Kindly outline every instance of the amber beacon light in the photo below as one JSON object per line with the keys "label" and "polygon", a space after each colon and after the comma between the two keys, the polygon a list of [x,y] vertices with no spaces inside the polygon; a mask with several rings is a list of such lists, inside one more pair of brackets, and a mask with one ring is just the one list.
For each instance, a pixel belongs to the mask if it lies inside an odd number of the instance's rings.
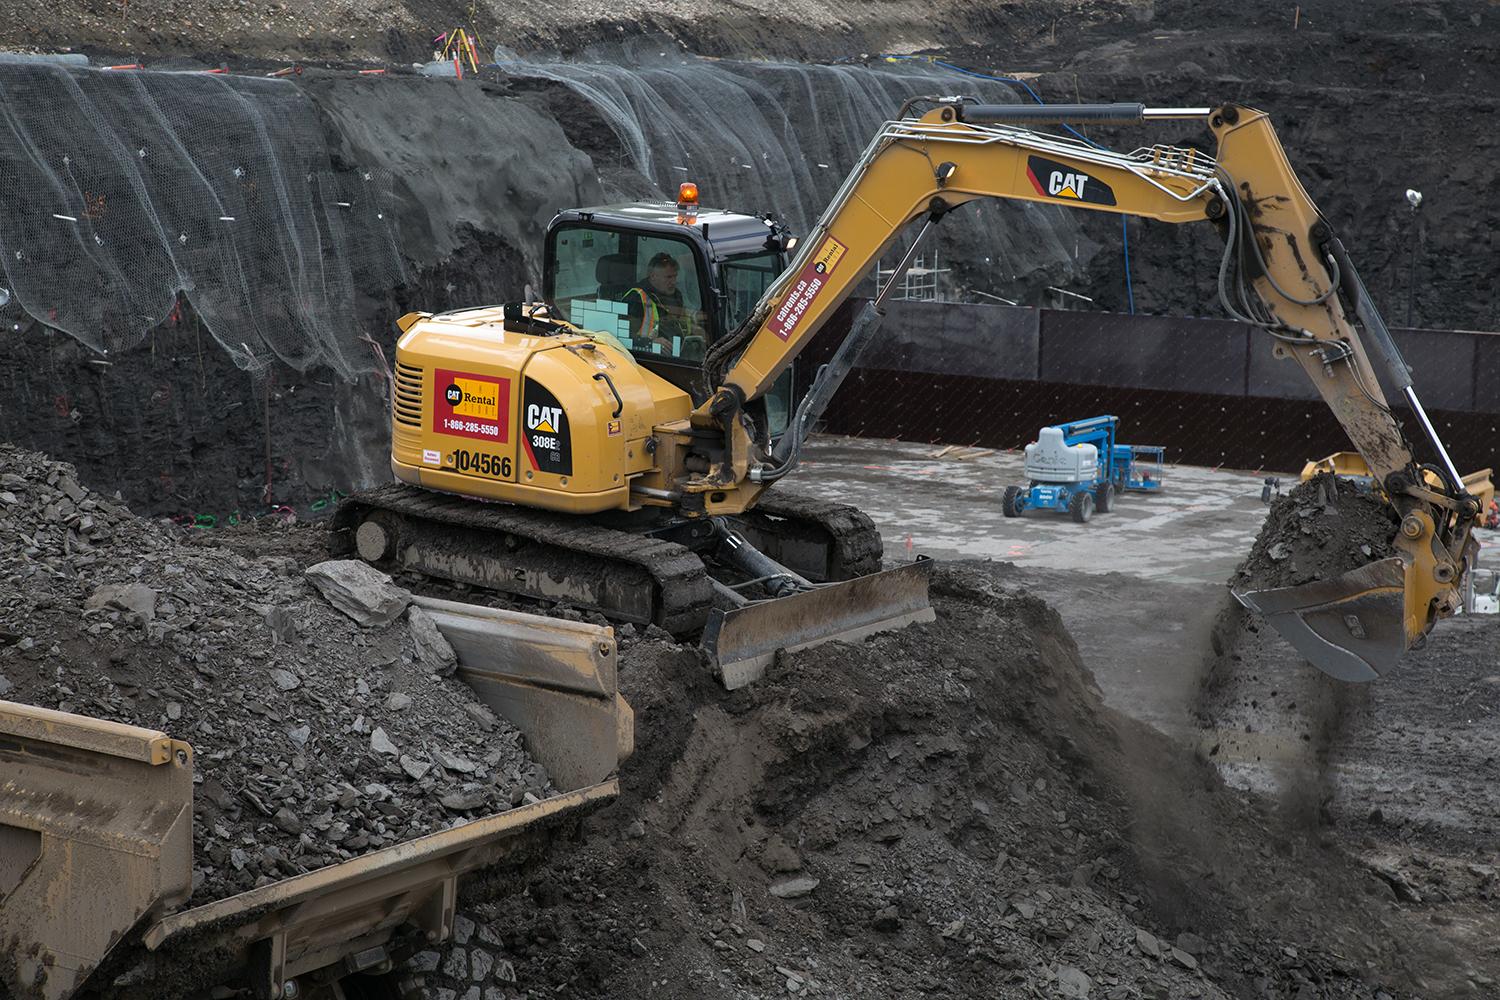
{"label": "amber beacon light", "polygon": [[678,204],[678,224],[691,224],[696,221],[699,207],[699,195],[698,186],[692,182],[682,182],[679,187]]}

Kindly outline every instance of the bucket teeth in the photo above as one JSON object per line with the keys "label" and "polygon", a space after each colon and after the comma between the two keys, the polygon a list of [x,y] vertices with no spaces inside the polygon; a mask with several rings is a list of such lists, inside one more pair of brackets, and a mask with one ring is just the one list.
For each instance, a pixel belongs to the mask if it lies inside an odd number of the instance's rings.
{"label": "bucket teeth", "polygon": [[1259,613],[1314,666],[1335,679],[1351,682],[1372,681],[1395,667],[1406,649],[1405,618],[1406,569],[1401,559],[1388,557],[1336,577],[1299,586],[1233,593],[1246,608]]}

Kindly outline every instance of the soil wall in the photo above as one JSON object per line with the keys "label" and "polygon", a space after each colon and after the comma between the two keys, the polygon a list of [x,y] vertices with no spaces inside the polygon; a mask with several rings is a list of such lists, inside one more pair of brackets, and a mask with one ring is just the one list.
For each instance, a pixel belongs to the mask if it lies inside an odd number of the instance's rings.
{"label": "soil wall", "polygon": [[[877,338],[831,404],[825,419],[827,431],[858,436],[1016,448],[1034,440],[1038,427],[1102,413],[1119,415],[1123,442],[1166,445],[1168,462],[1296,472],[1306,462],[1352,446],[1299,365],[1274,359],[1264,335],[1231,321],[920,302],[895,302]],[[1500,334],[1399,329],[1393,335],[1414,373],[1416,389],[1454,459],[1466,471],[1494,465],[1500,440],[1500,402],[1495,385],[1500,371]],[[862,300],[850,300],[800,361],[804,385],[841,339]],[[1411,437],[1421,434],[1409,411],[1396,408]]]}

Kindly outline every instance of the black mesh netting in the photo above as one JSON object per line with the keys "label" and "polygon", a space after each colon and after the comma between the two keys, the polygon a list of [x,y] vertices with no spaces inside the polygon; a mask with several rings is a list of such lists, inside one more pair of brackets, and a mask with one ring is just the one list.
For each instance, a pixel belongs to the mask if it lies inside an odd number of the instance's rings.
{"label": "black mesh netting", "polygon": [[[521,58],[501,48],[495,58],[507,78],[551,81],[564,87],[590,110],[589,127],[573,129],[575,143],[598,121],[618,140],[623,165],[602,148],[593,150],[608,197],[617,200],[674,200],[679,181],[696,181],[708,206],[752,213],[772,212],[799,233],[809,232],[884,122],[894,118],[911,97],[964,94],[1000,104],[1025,100],[1008,85],[922,64],[828,65],[700,59],[636,47],[605,46],[581,59]],[[1051,284],[1071,282],[1099,251],[1099,243],[1085,234],[1076,215],[1054,206],[989,200],[953,214],[935,234],[924,263],[942,263],[945,289],[955,295],[979,294],[1026,300],[1038,299]],[[579,110],[554,103],[560,118],[577,115]],[[909,232],[896,240],[897,254],[909,244]]]}
{"label": "black mesh netting", "polygon": [[285,81],[196,73],[120,72],[0,61],[0,271],[16,308],[104,353],[131,346],[174,313],[180,292],[239,367],[258,372],[277,359],[301,371],[320,364],[345,377],[376,366],[355,319],[355,287],[388,287],[403,273],[378,174],[358,168],[333,170],[315,107],[297,87]]}

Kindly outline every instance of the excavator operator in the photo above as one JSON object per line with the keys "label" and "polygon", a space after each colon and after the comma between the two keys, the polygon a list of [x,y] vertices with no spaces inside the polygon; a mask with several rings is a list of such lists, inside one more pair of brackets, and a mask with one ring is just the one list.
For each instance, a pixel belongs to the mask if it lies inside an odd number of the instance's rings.
{"label": "excavator operator", "polygon": [[664,353],[691,358],[702,356],[703,340],[700,323],[695,321],[695,312],[686,306],[678,285],[679,265],[669,253],[662,251],[652,256],[648,262],[646,275],[626,292],[624,298],[628,304],[632,338],[637,341],[649,342]]}

